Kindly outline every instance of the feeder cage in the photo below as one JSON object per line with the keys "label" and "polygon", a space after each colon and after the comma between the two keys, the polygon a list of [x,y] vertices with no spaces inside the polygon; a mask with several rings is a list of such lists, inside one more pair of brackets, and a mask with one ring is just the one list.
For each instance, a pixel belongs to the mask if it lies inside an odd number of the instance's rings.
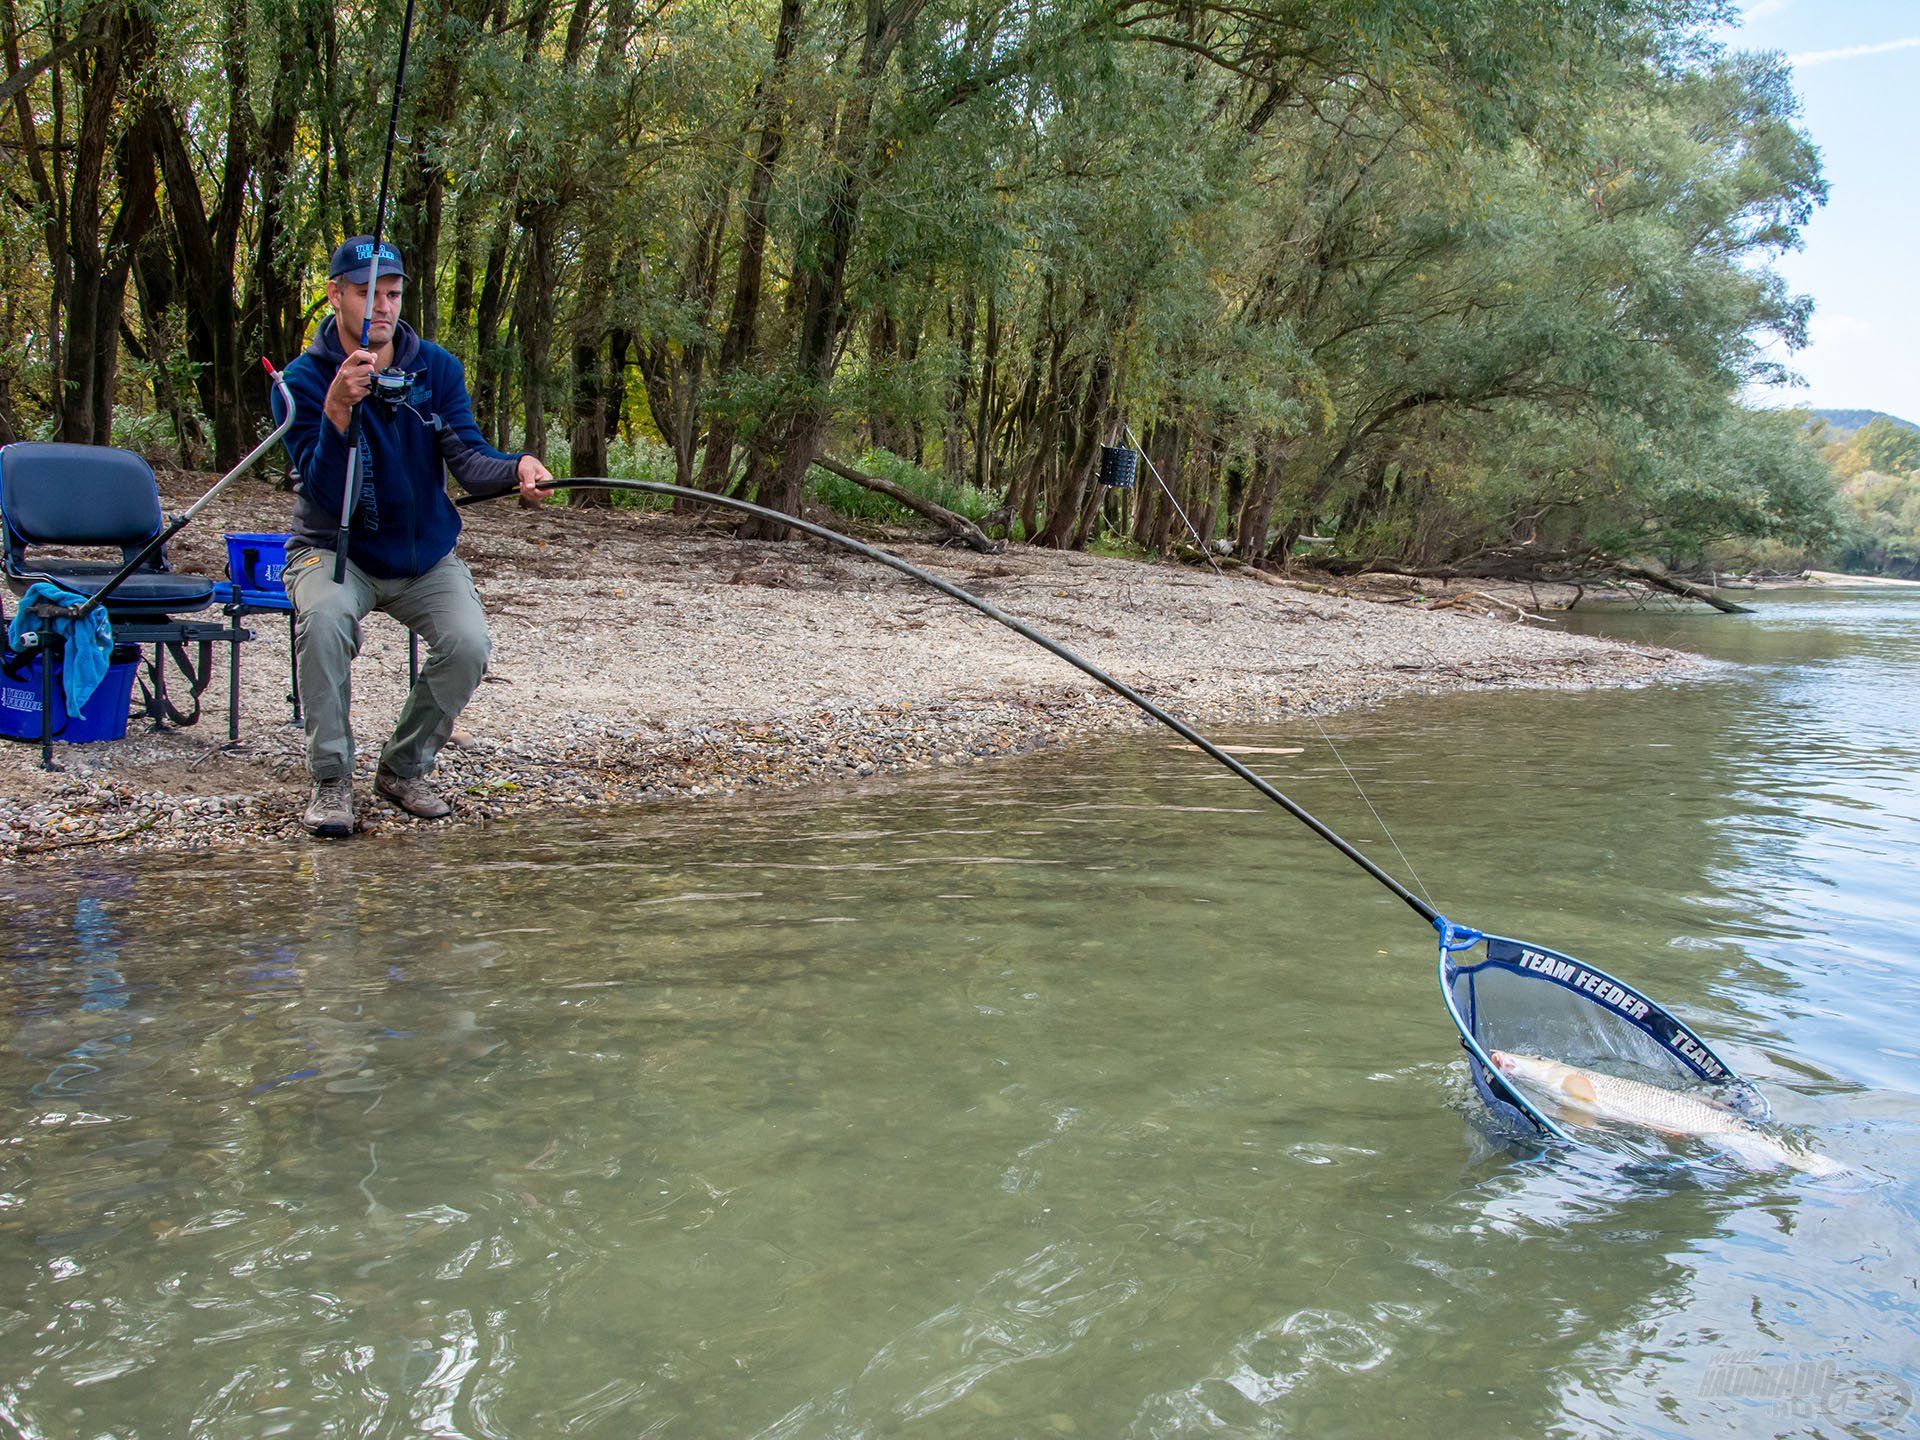
{"label": "feeder cage", "polygon": [[1138,455],[1132,448],[1120,446],[1101,446],[1099,480],[1101,484],[1113,489],[1125,490],[1134,488]]}

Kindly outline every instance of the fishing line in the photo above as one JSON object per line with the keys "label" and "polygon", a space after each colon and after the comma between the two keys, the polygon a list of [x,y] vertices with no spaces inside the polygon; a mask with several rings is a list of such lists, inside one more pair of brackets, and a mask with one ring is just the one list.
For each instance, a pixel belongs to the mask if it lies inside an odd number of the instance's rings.
{"label": "fishing line", "polygon": [[[1338,762],[1409,874],[1420,894],[1432,905],[1432,897],[1412,863],[1398,843],[1384,819],[1376,809],[1359,781],[1318,719],[1310,713],[1308,717],[1331,753]],[[1224,574],[1214,560],[1210,546],[1202,539],[1193,523],[1174,495],[1130,425],[1124,425],[1124,430],[1129,440],[1139,452],[1168,502],[1179,516],[1203,556],[1216,575]]]}
{"label": "fishing line", "polygon": [[1210,546],[1201,539],[1196,528],[1157,469],[1149,454],[1141,444],[1135,432],[1128,425],[1123,427],[1129,439],[1141,456],[1171,506],[1179,516],[1203,556],[1216,575],[1223,574],[1213,557]]}
{"label": "fishing line", "polygon": [[1432,897],[1413,864],[1398,843],[1384,819],[1373,804],[1361,783],[1317,717],[1308,711],[1308,716],[1325,744],[1345,773],[1409,874],[1420,894],[1432,904]]}

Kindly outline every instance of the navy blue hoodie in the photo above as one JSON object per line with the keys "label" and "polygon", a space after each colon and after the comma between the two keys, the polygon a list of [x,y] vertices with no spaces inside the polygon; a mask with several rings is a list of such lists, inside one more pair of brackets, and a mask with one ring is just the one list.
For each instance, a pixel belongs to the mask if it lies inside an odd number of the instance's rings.
{"label": "navy blue hoodie", "polygon": [[[446,493],[442,465],[471,493],[495,493],[516,486],[518,457],[488,446],[475,423],[461,365],[451,354],[402,323],[396,326],[392,367],[409,375],[408,392],[400,404],[373,394],[361,403],[361,483],[348,534],[348,558],[367,573],[380,578],[412,577],[426,573],[452,550],[460,530],[460,514]],[[299,478],[291,543],[335,551],[348,452],[346,439],[323,414],[326,394],[345,355],[334,316],[326,315],[307,350],[285,368],[285,378],[297,404],[297,419],[284,440]]]}

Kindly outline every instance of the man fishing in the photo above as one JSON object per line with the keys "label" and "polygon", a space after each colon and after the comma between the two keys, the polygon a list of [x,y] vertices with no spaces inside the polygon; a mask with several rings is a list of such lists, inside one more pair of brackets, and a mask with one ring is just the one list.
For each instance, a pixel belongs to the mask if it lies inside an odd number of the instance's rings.
{"label": "man fishing", "polygon": [[[285,379],[298,404],[286,441],[299,481],[284,581],[295,612],[295,651],[313,789],[301,823],[314,835],[345,838],[354,830],[354,746],[349,713],[349,669],[361,645],[361,622],[372,609],[390,614],[426,640],[429,656],[380,755],[374,791],[412,815],[432,820],[447,816],[451,806],[426,780],[457,718],[480,683],[491,650],[485,617],[468,568],[453,552],[461,521],[445,489],[443,466],[470,493],[501,493],[517,486],[523,504],[537,504],[553,485],[552,473],[534,455],[510,455],[489,447],[476,426],[460,362],[398,319],[407,273],[396,245],[363,236],[349,239],[332,252],[326,294],[331,307],[305,352],[286,367]],[[346,529],[340,527],[356,420],[359,452],[357,490]],[[344,533],[347,555],[336,582],[336,552]]]}

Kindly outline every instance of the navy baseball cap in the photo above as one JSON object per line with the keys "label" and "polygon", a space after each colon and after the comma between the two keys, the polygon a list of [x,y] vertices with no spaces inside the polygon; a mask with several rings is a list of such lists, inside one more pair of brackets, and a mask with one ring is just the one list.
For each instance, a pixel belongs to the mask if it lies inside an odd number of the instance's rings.
{"label": "navy baseball cap", "polygon": [[[357,284],[368,283],[372,268],[375,249],[374,236],[364,235],[348,238],[333,251],[329,269],[329,278]],[[383,276],[397,276],[403,280],[408,279],[399,250],[391,241],[383,239],[379,245],[379,273]]]}

